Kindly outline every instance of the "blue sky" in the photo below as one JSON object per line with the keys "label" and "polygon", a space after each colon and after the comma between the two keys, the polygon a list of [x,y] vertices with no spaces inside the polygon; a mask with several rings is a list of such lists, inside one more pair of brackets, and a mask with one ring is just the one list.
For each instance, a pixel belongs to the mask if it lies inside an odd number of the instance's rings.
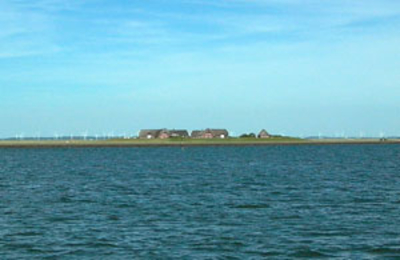
{"label": "blue sky", "polygon": [[377,136],[382,133],[386,135],[400,135],[400,1],[392,0],[176,0],[117,1],[94,0],[0,0],[0,138],[20,134],[27,136],[37,135],[72,134],[135,133],[141,128],[188,128],[225,127],[237,134],[265,128],[273,133],[301,136],[321,134],[334,136],[351,135]]}

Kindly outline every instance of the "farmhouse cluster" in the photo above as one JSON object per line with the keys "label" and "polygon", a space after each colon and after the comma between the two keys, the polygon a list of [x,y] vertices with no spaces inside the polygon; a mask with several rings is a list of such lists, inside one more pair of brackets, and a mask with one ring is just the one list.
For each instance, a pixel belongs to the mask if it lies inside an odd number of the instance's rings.
{"label": "farmhouse cluster", "polygon": [[[224,139],[229,137],[229,132],[225,129],[208,129],[202,130],[193,130],[189,136],[188,130],[153,129],[145,129],[140,131],[139,136],[140,139],[158,139],[179,138],[183,138],[206,139]],[[259,138],[270,138],[271,136],[267,131],[263,129],[257,136]]]}

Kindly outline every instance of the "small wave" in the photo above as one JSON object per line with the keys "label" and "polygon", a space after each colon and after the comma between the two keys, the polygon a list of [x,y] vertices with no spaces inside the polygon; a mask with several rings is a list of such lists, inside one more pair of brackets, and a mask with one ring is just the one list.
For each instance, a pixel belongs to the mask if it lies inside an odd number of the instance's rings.
{"label": "small wave", "polygon": [[394,255],[399,256],[400,254],[400,248],[392,248],[386,247],[383,247],[379,248],[375,248],[368,251],[368,252],[372,254],[383,255]]}
{"label": "small wave", "polygon": [[72,198],[72,197],[67,196],[63,196],[59,198],[58,202],[65,203],[70,203],[74,202]]}
{"label": "small wave", "polygon": [[301,219],[301,216],[297,215],[283,215],[279,216],[272,216],[270,217],[272,221],[273,220],[288,220],[297,219]]}
{"label": "small wave", "polygon": [[244,253],[251,255],[255,255],[263,257],[267,257],[278,256],[282,255],[282,252],[274,251],[245,251]]}
{"label": "small wave", "polygon": [[290,254],[290,256],[294,257],[311,258],[328,257],[333,257],[331,256],[314,250],[308,249],[302,249]]}
{"label": "small wave", "polygon": [[377,201],[372,199],[360,198],[354,198],[352,202],[357,203],[377,203]]}
{"label": "small wave", "polygon": [[74,243],[70,243],[66,244],[67,247],[72,248],[117,248],[118,246],[110,242],[102,242],[98,241],[100,242],[89,242],[85,243],[85,242]]}
{"label": "small wave", "polygon": [[115,215],[111,215],[106,218],[109,220],[117,221],[121,219],[117,216]]}
{"label": "small wave", "polygon": [[266,204],[242,204],[244,205],[239,205],[233,206],[233,208],[240,209],[261,209],[270,208],[270,205]]}
{"label": "small wave", "polygon": [[66,217],[60,216],[53,216],[49,218],[48,217],[48,221],[53,222],[65,222],[78,220],[75,218]]}
{"label": "small wave", "polygon": [[8,235],[10,236],[14,236],[29,237],[37,236],[41,236],[45,233],[32,231],[29,231],[25,232],[20,232]]}
{"label": "small wave", "polygon": [[136,206],[134,204],[122,203],[121,204],[117,204],[116,207],[119,208],[124,208],[122,209],[127,208],[132,208]]}
{"label": "small wave", "polygon": [[312,237],[337,237],[346,236],[350,235],[350,232],[349,232],[345,230],[341,231],[325,231],[327,232],[319,231],[315,231],[306,233],[307,236]]}

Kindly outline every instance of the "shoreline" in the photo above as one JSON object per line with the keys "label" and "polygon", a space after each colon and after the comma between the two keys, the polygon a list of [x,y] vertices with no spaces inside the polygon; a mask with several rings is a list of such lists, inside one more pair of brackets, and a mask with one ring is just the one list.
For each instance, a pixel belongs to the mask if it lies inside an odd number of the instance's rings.
{"label": "shoreline", "polygon": [[199,147],[248,146],[292,146],[315,145],[388,145],[400,145],[400,140],[388,140],[382,141],[378,139],[369,139],[365,140],[357,139],[351,139],[347,140],[339,139],[332,139],[320,140],[316,139],[308,140],[256,140],[258,141],[250,140],[231,139],[221,140],[184,140],[180,141],[162,140],[134,140],[88,140],[56,141],[52,140],[46,141],[0,141],[0,149],[7,148],[11,149],[14,148],[112,148],[135,147],[139,148],[154,147]]}

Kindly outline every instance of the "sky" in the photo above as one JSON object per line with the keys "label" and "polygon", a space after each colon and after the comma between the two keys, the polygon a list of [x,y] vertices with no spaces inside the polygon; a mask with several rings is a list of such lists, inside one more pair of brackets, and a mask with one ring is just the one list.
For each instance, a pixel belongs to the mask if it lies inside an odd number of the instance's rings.
{"label": "sky", "polygon": [[135,135],[141,128],[181,128],[185,129],[226,128],[236,135],[247,132],[258,132],[264,128],[271,133],[298,136],[324,135],[337,136],[381,136],[400,135],[400,1],[396,0],[147,0],[143,1],[121,0],[116,1],[104,0],[0,0],[0,137],[31,136],[78,135],[84,133],[96,135],[125,133]]}

